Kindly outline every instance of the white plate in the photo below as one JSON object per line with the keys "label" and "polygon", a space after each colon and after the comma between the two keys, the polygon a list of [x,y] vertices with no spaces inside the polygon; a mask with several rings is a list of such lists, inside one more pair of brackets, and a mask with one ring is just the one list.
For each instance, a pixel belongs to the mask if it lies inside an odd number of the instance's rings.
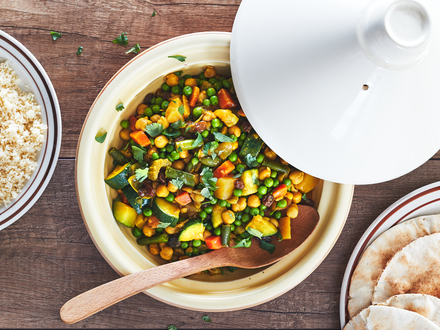
{"label": "white plate", "polygon": [[420,216],[440,213],[440,181],[432,184],[425,186],[410,193],[399,200],[386,209],[370,226],[363,235],[356,246],[349,260],[343,279],[340,298],[340,315],[341,329],[350,320],[349,315],[347,310],[348,294],[352,275],[365,249],[381,234],[390,228],[406,220]]}
{"label": "white plate", "polygon": [[37,156],[38,167],[33,173],[31,177],[26,183],[19,195],[9,204],[5,207],[0,204],[0,230],[5,228],[17,220],[22,216],[34,205],[45,189],[49,182],[56,167],[61,145],[61,116],[57,96],[50,80],[44,69],[35,57],[18,41],[6,33],[0,30],[0,60],[8,60],[10,65],[20,79],[20,86],[23,90],[32,92],[35,96],[36,100],[41,107],[42,121],[47,127],[44,143],[41,150]]}

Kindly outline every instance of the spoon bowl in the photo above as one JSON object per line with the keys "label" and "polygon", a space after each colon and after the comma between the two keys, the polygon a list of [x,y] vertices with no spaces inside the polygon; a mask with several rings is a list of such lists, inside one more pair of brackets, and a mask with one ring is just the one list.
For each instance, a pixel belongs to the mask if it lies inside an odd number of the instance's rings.
{"label": "spoon bowl", "polygon": [[180,278],[213,268],[229,266],[252,269],[267,266],[276,262],[288,255],[301,245],[313,232],[319,222],[319,213],[312,207],[298,204],[299,212],[298,217],[291,220],[291,239],[271,242],[275,246],[275,250],[272,254],[261,248],[257,238],[253,238],[251,248],[223,248],[195,257],[152,268],[120,278],[85,292],[68,301],[60,310],[60,317],[66,323],[70,324],[75,323],[92,315],[120,301],[158,285]]}

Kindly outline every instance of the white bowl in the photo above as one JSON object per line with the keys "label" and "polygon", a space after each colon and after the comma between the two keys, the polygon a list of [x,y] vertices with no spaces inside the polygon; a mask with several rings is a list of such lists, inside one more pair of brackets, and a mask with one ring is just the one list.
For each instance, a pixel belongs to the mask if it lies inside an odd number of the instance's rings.
{"label": "white bowl", "polygon": [[[92,106],[83,126],[77,151],[76,178],[78,200],[85,224],[96,246],[108,263],[121,275],[127,275],[161,264],[161,259],[149,254],[145,247],[138,246],[129,229],[121,226],[114,220],[111,209],[111,201],[117,194],[104,184],[104,177],[113,169],[112,160],[107,153],[110,147],[122,147],[122,142],[119,137],[120,121],[129,117],[148,92],[154,91],[161,86],[165,74],[180,70],[190,73],[200,72],[201,68],[209,64],[214,65],[220,73],[229,73],[229,53],[230,33],[208,32],[182,36],[161,43],[140,54],[119,70],[103,89]],[[315,189],[313,198],[317,203],[321,219],[315,232],[292,254],[283,260],[262,270],[238,270],[230,275],[220,276],[195,276],[170,282],[146,291],[147,294],[168,304],[194,310],[217,311],[236,310],[256,305],[277,297],[297,285],[309,275],[323,260],[335,243],[344,225],[352,200],[353,186],[323,182]],[[109,133],[103,144],[96,143],[94,138],[97,132],[103,129]],[[187,56],[186,61],[182,63],[167,56],[177,54]],[[122,101],[127,109],[121,112],[115,112],[115,106]]]}
{"label": "white bowl", "polygon": [[56,167],[61,145],[61,116],[57,96],[50,80],[44,69],[35,57],[19,42],[3,31],[0,31],[0,61],[8,60],[10,65],[20,79],[20,87],[25,91],[29,91],[33,93],[37,102],[41,106],[42,122],[47,126],[47,130],[45,134],[45,141],[37,157],[38,166],[17,197],[11,203],[6,206],[0,205],[0,230],[5,228],[17,220],[22,216],[34,205],[45,189],[49,182]]}

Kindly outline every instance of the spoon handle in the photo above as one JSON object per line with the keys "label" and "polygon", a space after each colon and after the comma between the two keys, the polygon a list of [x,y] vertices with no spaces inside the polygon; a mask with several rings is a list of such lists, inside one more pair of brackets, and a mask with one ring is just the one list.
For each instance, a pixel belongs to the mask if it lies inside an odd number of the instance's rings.
{"label": "spoon handle", "polygon": [[138,293],[164,283],[209,269],[224,266],[221,258],[215,258],[212,253],[196,257],[155,267],[117,279],[85,292],[73,298],[63,305],[60,311],[60,317],[65,323],[72,324],[88,317],[112,305]]}

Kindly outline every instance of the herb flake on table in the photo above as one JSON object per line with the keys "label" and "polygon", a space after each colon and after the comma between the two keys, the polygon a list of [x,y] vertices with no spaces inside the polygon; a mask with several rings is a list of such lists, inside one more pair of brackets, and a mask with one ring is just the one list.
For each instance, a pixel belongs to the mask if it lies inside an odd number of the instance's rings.
{"label": "herb flake on table", "polygon": [[174,325],[169,325],[167,329],[168,330],[178,330],[178,328]]}
{"label": "herb flake on table", "polygon": [[202,320],[205,322],[212,322],[209,316],[208,315],[204,315],[203,317],[202,315]]}
{"label": "herb flake on table", "polygon": [[171,58],[176,59],[181,62],[184,62],[186,59],[186,57],[181,55],[171,55],[173,56],[168,56],[168,58]]}
{"label": "herb flake on table", "polygon": [[124,32],[123,33],[112,41],[112,42],[123,46],[127,46],[128,45],[128,41],[127,34],[128,33]]}
{"label": "herb flake on table", "polygon": [[50,33],[52,37],[53,41],[56,41],[57,39],[62,37],[62,33],[56,32],[55,31],[51,31]]}
{"label": "herb flake on table", "polygon": [[156,16],[156,12],[154,9],[153,12],[151,16],[152,17]]}
{"label": "herb flake on table", "polygon": [[76,55],[81,55],[83,50],[83,47],[82,46],[78,47],[78,49]]}
{"label": "herb flake on table", "polygon": [[126,54],[133,53],[137,53],[135,54],[139,53],[139,52],[141,49],[138,42],[137,44],[136,44],[136,45],[131,48],[126,52],[125,52]]}
{"label": "herb flake on table", "polygon": [[118,112],[124,110],[125,108],[123,104],[123,102],[119,103],[115,108],[117,112],[118,110]]}
{"label": "herb flake on table", "polygon": [[107,132],[103,133],[99,133],[95,136],[95,140],[99,143],[103,143],[105,141],[107,134]]}

